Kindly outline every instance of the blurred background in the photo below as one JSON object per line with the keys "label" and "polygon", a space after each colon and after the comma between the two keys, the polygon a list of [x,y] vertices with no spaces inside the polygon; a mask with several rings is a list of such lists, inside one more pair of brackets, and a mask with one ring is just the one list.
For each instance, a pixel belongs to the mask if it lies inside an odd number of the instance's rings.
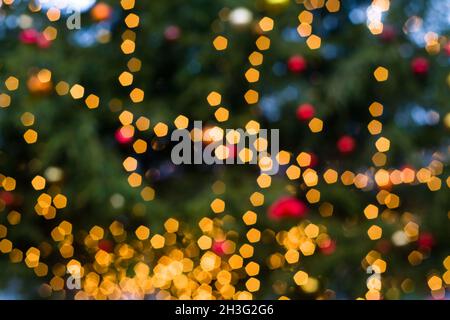
{"label": "blurred background", "polygon": [[[0,0],[0,299],[446,299],[450,282],[449,234],[450,48],[450,2],[443,0],[388,1],[290,0],[55,1]],[[243,128],[254,135],[261,129],[280,129],[280,153],[269,158],[282,166],[279,173],[270,177],[262,172],[263,165],[174,165],[171,160],[171,132],[177,128],[193,129],[193,120],[203,120],[202,132],[191,132],[206,145],[224,136],[223,130]],[[228,136],[225,157],[246,157],[233,147],[234,136]],[[71,279],[80,280],[77,288],[66,286]]]}

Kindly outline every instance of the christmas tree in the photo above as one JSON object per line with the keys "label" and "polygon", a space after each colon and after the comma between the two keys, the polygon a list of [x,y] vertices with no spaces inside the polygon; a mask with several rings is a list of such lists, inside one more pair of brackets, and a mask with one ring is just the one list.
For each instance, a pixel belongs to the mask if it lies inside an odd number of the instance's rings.
{"label": "christmas tree", "polygon": [[[449,4],[445,1],[234,0],[148,1],[33,1],[3,0],[0,4],[0,178],[0,295],[15,298],[84,299],[373,299],[445,298],[450,282],[450,267],[448,226],[450,217],[449,184],[450,77]],[[213,151],[216,158],[244,164],[174,164],[172,132],[185,129],[203,149],[223,140]],[[261,137],[252,149],[236,147],[243,132],[256,138],[262,129],[279,130],[279,151],[256,159],[256,152],[270,151],[270,140]],[[267,168],[280,168],[274,175]],[[194,121],[203,121],[199,129]]]}

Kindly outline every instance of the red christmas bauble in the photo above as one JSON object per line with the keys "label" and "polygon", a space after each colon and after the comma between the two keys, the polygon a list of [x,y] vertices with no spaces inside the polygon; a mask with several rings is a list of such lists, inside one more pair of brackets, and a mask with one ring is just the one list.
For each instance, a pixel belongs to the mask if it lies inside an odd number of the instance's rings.
{"label": "red christmas bauble", "polygon": [[0,192],[0,198],[4,203],[6,206],[11,205],[14,201],[14,196],[11,192],[7,191],[4,191]]}
{"label": "red christmas bauble", "polygon": [[391,250],[392,246],[390,241],[383,239],[381,240],[379,240],[376,246],[376,250],[380,252],[381,253],[386,254]]}
{"label": "red christmas bauble", "polygon": [[19,39],[22,43],[27,44],[34,44],[37,42],[40,35],[40,33],[35,29],[27,29],[22,31],[21,31],[19,35]]}
{"label": "red christmas bauble", "polygon": [[225,252],[224,247],[225,241],[214,241],[213,245],[212,246],[212,251],[218,255],[220,256],[224,255]]}
{"label": "red christmas bauble", "polygon": [[287,64],[289,71],[293,72],[294,73],[300,73],[306,70],[307,66],[307,62],[306,61],[303,57],[299,55],[295,55],[295,56],[290,57],[287,63]]}
{"label": "red christmas bauble", "polygon": [[170,25],[172,26],[169,26],[165,29],[164,34],[165,39],[169,41],[173,41],[178,40],[181,35],[181,31],[179,27],[175,25]]}
{"label": "red christmas bauble", "polygon": [[319,160],[316,154],[312,153],[313,152],[308,152],[311,157],[311,159],[309,167],[313,168],[317,166]]}
{"label": "red christmas bauble", "polygon": [[126,144],[130,143],[133,139],[133,136],[129,134],[128,133],[127,127],[124,127],[120,128],[116,131],[115,136],[116,141],[120,143],[121,144]]}
{"label": "red christmas bauble", "polygon": [[314,106],[308,103],[305,103],[297,107],[296,113],[297,119],[302,120],[300,121],[305,121],[309,120],[313,118],[315,114],[315,110]]}
{"label": "red christmas bauble", "polygon": [[446,52],[447,56],[450,56],[450,42],[447,42],[444,48],[445,52]]}
{"label": "red christmas bauble", "polygon": [[347,154],[353,152],[356,146],[356,143],[353,137],[346,135],[340,138],[337,143],[337,147],[340,153]]}
{"label": "red christmas bauble", "polygon": [[271,219],[275,220],[279,220],[285,218],[299,218],[303,217],[307,214],[308,210],[307,206],[301,201],[296,198],[288,196],[286,196],[279,199],[269,207],[268,214]]}
{"label": "red christmas bauble", "polygon": [[430,233],[423,233],[419,236],[418,243],[419,247],[424,248],[430,249],[434,246],[435,242],[433,235]]}
{"label": "red christmas bauble", "polygon": [[237,156],[237,152],[238,150],[237,145],[226,145],[226,149],[227,148],[229,153],[227,158],[230,159],[235,159]]}
{"label": "red christmas bauble", "polygon": [[38,47],[42,49],[46,49],[50,47],[52,43],[52,41],[48,40],[43,34],[39,34],[38,38],[37,39],[37,43]]}
{"label": "red christmas bauble", "polygon": [[336,242],[334,240],[330,240],[328,241],[327,241],[326,245],[320,248],[322,253],[326,255],[329,255],[333,254],[336,249]]}
{"label": "red christmas bauble", "polygon": [[111,241],[103,239],[98,242],[98,247],[99,249],[104,251],[108,253],[112,253],[113,251],[113,243]]}
{"label": "red christmas bauble", "polygon": [[388,25],[383,27],[383,31],[380,36],[383,41],[388,42],[392,41],[395,39],[396,35],[396,31],[394,27]]}
{"label": "red christmas bauble", "polygon": [[418,75],[423,75],[428,73],[429,67],[429,63],[427,59],[422,57],[418,57],[418,58],[413,59],[411,63],[411,68],[413,72],[414,73]]}

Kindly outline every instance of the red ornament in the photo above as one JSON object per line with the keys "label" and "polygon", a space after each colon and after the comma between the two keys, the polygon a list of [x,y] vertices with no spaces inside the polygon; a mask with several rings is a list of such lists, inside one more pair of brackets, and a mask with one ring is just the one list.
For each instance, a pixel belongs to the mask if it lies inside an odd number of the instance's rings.
{"label": "red ornament", "polygon": [[35,29],[27,29],[22,31],[21,31],[19,35],[19,39],[22,43],[27,44],[34,44],[37,42],[40,35],[40,33]]}
{"label": "red ornament", "polygon": [[446,52],[447,56],[450,56],[450,42],[447,42],[444,48],[445,52]]}
{"label": "red ornament", "polygon": [[300,121],[305,121],[309,120],[313,118],[315,114],[315,110],[314,106],[308,103],[305,103],[297,107],[296,113],[297,119],[302,120]]}
{"label": "red ornament", "polygon": [[133,136],[130,134],[129,133],[128,127],[122,127],[117,130],[115,134],[116,141],[120,143],[121,144],[126,144],[130,143],[133,139]]}
{"label": "red ornament", "polygon": [[237,157],[237,153],[238,149],[237,150],[237,145],[226,145],[226,149],[227,148],[229,153],[227,159],[235,159]]}
{"label": "red ornament", "polygon": [[181,34],[181,31],[179,27],[174,25],[170,25],[172,26],[169,26],[165,29],[164,34],[165,39],[169,41],[173,41],[178,40]]}
{"label": "red ornament", "polygon": [[419,237],[418,241],[419,247],[423,248],[430,249],[434,246],[435,242],[433,235],[430,233],[422,233]]}
{"label": "red ornament", "polygon": [[6,206],[11,205],[14,201],[14,195],[10,192],[6,191],[2,191],[1,193],[0,191],[0,197],[1,201],[3,201]]}
{"label": "red ornament", "polygon": [[423,75],[428,73],[429,67],[429,63],[427,59],[422,57],[418,57],[418,58],[413,59],[411,63],[411,68],[414,74],[419,75]]}
{"label": "red ornament", "polygon": [[311,157],[310,165],[307,167],[315,168],[318,163],[318,159],[319,161],[318,156],[311,152],[308,152]]}
{"label": "red ornament", "polygon": [[42,49],[46,49],[50,47],[52,43],[51,41],[46,38],[43,34],[39,34],[38,38],[37,39],[37,43],[38,47]]}
{"label": "red ornament", "polygon": [[307,66],[307,62],[306,61],[303,57],[299,55],[295,55],[295,56],[290,57],[287,63],[288,69],[293,73],[300,73],[306,70]]}
{"label": "red ornament", "polygon": [[98,243],[98,247],[99,249],[104,251],[108,253],[112,253],[113,251],[113,243],[111,241],[102,239]]}
{"label": "red ornament", "polygon": [[336,248],[336,242],[333,240],[327,240],[327,241],[324,246],[321,246],[320,248],[322,253],[326,255],[330,255],[335,252]]}
{"label": "red ornament", "polygon": [[225,241],[214,241],[212,248],[213,252],[220,256],[224,255],[225,252],[224,247]]}
{"label": "red ornament", "polygon": [[386,254],[390,251],[392,246],[390,241],[386,240],[379,240],[379,241],[376,246],[376,249],[380,252],[384,254]]}
{"label": "red ornament", "polygon": [[268,211],[269,217],[274,220],[279,220],[283,218],[290,218],[288,217],[297,218],[304,217],[307,213],[308,209],[306,205],[301,201],[296,198],[288,196],[286,196],[279,199],[274,203],[270,207]]}
{"label": "red ornament", "polygon": [[340,138],[337,143],[337,147],[340,153],[345,154],[347,154],[353,152],[355,148],[356,144],[355,139],[350,136],[345,135]]}
{"label": "red ornament", "polygon": [[390,42],[394,40],[396,36],[396,31],[394,27],[388,25],[383,27],[383,31],[380,36],[381,36],[381,39],[386,42]]}

